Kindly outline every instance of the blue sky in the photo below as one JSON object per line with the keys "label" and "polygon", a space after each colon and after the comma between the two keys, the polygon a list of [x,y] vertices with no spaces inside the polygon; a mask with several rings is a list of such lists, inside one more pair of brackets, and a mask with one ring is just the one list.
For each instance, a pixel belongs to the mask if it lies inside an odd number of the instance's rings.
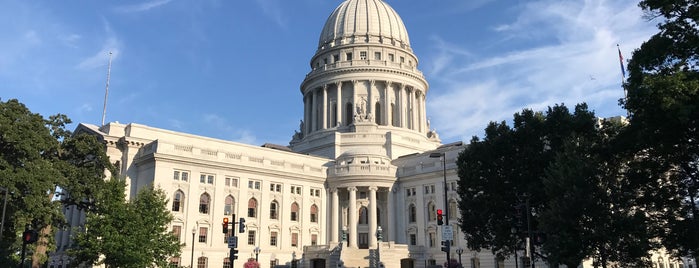
{"label": "blue sky", "polygon": [[[309,61],[317,47],[319,34],[328,16],[342,0],[236,0],[51,1],[0,0],[0,97],[4,101],[15,98],[46,117],[59,113],[67,114],[74,122],[101,124],[109,51],[113,52],[113,59],[106,120],[133,123],[257,145],[267,142],[287,145],[302,118],[303,105],[299,85],[310,68]],[[401,16],[408,30],[412,47],[420,61],[418,68],[423,71],[429,83],[427,114],[443,142],[467,141],[474,135],[481,136],[488,121],[510,120],[513,114],[525,108],[540,110],[562,102],[570,107],[584,101],[601,117],[626,114],[617,104],[623,95],[617,48],[618,43],[625,58],[630,58],[634,49],[656,32],[655,22],[644,19],[636,1],[616,0],[529,0],[446,0],[410,1],[386,0]]]}

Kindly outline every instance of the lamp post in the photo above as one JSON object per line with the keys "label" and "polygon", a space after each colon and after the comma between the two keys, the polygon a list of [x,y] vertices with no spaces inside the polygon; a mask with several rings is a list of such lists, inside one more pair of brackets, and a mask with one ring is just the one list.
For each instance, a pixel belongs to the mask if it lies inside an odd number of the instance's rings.
{"label": "lamp post", "polygon": [[[443,163],[443,171],[444,193],[444,209],[445,225],[450,227],[449,222],[450,214],[449,209],[447,193],[446,167],[446,154],[443,152],[439,153],[432,153],[428,156],[431,158],[440,158]],[[447,264],[450,265],[450,248],[451,244],[450,239],[443,238],[446,242],[446,254]]]}
{"label": "lamp post", "polygon": [[463,248],[459,247],[456,250],[456,252],[459,256],[459,264],[462,268],[463,267],[462,262],[462,257],[461,257],[464,251]]}
{"label": "lamp post", "polygon": [[190,268],[193,268],[194,252],[195,237],[196,231],[196,227],[193,227],[192,230],[192,246],[191,253]]}
{"label": "lamp post", "polygon": [[255,257],[255,261],[258,262],[258,266],[259,264],[259,253],[261,252],[261,248],[260,250],[259,246],[256,246],[254,249]]}

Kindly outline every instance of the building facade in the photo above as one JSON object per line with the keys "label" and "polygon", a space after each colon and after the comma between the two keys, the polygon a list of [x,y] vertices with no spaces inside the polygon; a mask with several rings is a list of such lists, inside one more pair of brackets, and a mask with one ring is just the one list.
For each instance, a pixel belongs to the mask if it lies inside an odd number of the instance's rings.
{"label": "building facade", "polygon": [[[255,146],[155,128],[134,123],[124,124],[113,122],[103,126],[80,124],[76,131],[95,135],[106,144],[109,157],[116,164],[128,185],[127,197],[134,196],[143,187],[153,186],[163,189],[169,196],[169,208],[174,216],[170,228],[184,246],[180,256],[169,260],[174,267],[230,267],[228,237],[235,234],[238,238],[239,259],[234,262],[239,268],[249,257],[258,259],[262,267],[284,266],[317,268],[356,267],[420,268],[441,265],[446,261],[446,254],[441,251],[441,240],[452,240],[450,256],[467,267],[524,267],[513,259],[499,259],[490,253],[469,251],[461,233],[454,231],[452,237],[443,237],[443,226],[437,226],[437,209],[448,210],[451,228],[458,230],[456,158],[464,145],[460,142],[443,145],[427,119],[425,101],[430,86],[418,68],[418,58],[412,51],[407,30],[400,16],[383,0],[345,0],[331,13],[322,29],[315,55],[310,60],[310,70],[300,87],[305,115],[288,146],[271,145]],[[71,244],[71,229],[57,232],[57,252],[52,254],[49,267],[64,268],[71,260],[63,253]],[[222,233],[222,221],[226,217],[236,222],[243,217],[245,230],[239,234],[237,224],[231,227],[229,233]],[[84,221],[84,215],[66,208],[67,219],[76,227]]]}

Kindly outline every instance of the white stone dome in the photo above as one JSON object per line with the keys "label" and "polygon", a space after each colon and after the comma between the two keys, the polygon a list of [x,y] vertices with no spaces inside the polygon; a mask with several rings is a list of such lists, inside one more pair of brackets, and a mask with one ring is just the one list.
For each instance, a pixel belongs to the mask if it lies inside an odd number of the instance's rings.
{"label": "white stone dome", "polygon": [[402,20],[395,10],[382,0],[346,0],[337,7],[327,20],[320,35],[319,44],[318,48],[323,49],[324,47],[338,45],[345,43],[345,40],[352,39],[351,43],[358,43],[357,40],[365,40],[369,43],[372,40],[377,40],[381,43],[391,43],[410,50],[409,37],[405,26]]}

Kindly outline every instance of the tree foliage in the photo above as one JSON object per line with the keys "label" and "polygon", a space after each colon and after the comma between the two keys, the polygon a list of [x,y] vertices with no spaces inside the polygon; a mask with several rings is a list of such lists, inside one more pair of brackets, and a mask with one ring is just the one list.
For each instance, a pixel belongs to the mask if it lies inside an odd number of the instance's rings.
{"label": "tree foliage", "polygon": [[103,264],[109,267],[166,267],[169,258],[178,255],[181,249],[178,238],[169,232],[167,227],[172,220],[172,216],[166,208],[167,201],[164,191],[147,187],[141,190],[131,202],[126,202],[124,193],[126,185],[123,180],[113,178],[106,183],[106,188],[97,199],[94,210],[87,214],[87,223],[75,239],[76,247],[69,252],[75,258],[74,265],[87,264]]}
{"label": "tree foliage", "polygon": [[[613,261],[634,265],[646,255],[651,246],[650,239],[644,231],[646,218],[640,210],[627,210],[635,195],[626,191],[619,175],[623,161],[610,152],[611,140],[619,130],[620,125],[606,124],[597,128],[597,120],[584,104],[579,104],[572,113],[563,105],[557,105],[548,109],[547,113],[536,113],[528,109],[514,116],[514,127],[510,128],[506,123],[492,123],[486,128],[484,140],[474,139],[458,158],[459,186],[461,219],[460,224],[470,248],[477,250],[486,248],[503,257],[523,249],[524,236],[546,238],[538,244],[549,261],[575,267],[584,259],[595,256],[605,261]],[[638,228],[627,228],[624,224],[634,223]],[[625,247],[628,251],[620,252],[619,247]]]}
{"label": "tree foliage", "polygon": [[625,87],[628,93],[627,99],[622,102],[631,114],[629,128],[620,136],[625,140],[624,153],[631,155],[632,162],[626,175],[631,182],[639,187],[642,197],[638,204],[652,217],[655,233],[671,253],[677,257],[691,255],[699,257],[699,188],[699,44],[699,2],[687,0],[644,0],[639,3],[648,16],[660,19],[659,31],[635,51],[628,65],[629,77]]}

